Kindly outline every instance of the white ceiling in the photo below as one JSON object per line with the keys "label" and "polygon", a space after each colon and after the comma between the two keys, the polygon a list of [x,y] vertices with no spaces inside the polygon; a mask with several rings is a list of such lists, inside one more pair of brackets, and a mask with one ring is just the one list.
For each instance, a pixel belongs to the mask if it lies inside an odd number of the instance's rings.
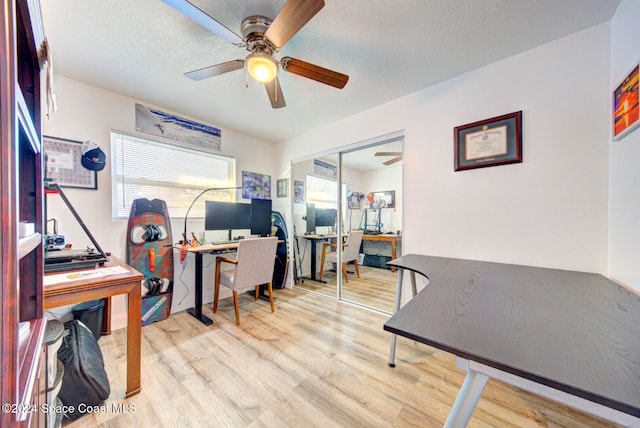
{"label": "white ceiling", "polygon": [[[290,56],[350,75],[347,87],[341,90],[282,71],[279,78],[288,107],[276,110],[271,108],[265,89],[253,81],[247,83],[244,71],[237,71],[200,81],[193,81],[183,76],[184,72],[246,56],[247,52],[216,36],[159,0],[43,0],[42,7],[45,32],[51,45],[55,72],[217,126],[276,142],[308,131],[509,56],[608,20],[613,16],[620,0],[327,0],[324,8],[284,46],[279,56]],[[199,7],[238,34],[243,17],[256,14],[274,17],[286,0],[191,0]]]}

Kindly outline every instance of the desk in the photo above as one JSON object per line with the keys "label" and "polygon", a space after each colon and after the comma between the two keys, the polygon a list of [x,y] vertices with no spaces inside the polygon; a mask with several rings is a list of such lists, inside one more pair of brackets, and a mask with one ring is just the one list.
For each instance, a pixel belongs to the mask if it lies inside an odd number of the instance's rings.
{"label": "desk", "polygon": [[44,309],[73,304],[96,299],[105,299],[105,305],[103,315],[103,330],[106,334],[110,333],[111,312],[110,299],[114,295],[126,294],[128,311],[127,326],[127,375],[126,398],[141,392],[140,370],[141,366],[141,283],[143,275],[115,257],[111,256],[109,262],[105,263],[105,267],[111,267],[120,266],[129,271],[125,273],[105,276],[96,278],[80,279],[70,282],[52,284],[44,286]]}
{"label": "desk", "polygon": [[[316,246],[318,241],[323,241],[337,238],[337,234],[330,235],[300,235],[295,238],[302,238],[306,239],[310,242],[311,246],[310,275],[310,279],[314,281],[319,281],[316,277],[317,265],[316,258],[317,260],[317,251]],[[347,236],[346,234],[343,234],[343,238]]]}
{"label": "desk", "polygon": [[[391,245],[391,259],[393,260],[397,258],[397,244],[401,242],[401,236],[394,234],[384,234],[372,235],[365,234],[363,237],[363,241],[378,241],[389,242]],[[391,269],[393,273],[397,270],[393,265]]]}
{"label": "desk", "polygon": [[[311,260],[310,262],[311,266],[310,279],[314,281],[319,281],[316,277],[317,267],[317,251],[316,246],[318,241],[323,241],[337,238],[337,234],[330,234],[326,235],[300,235],[295,238],[303,238],[309,240],[311,244]],[[365,234],[362,239],[365,241],[383,241],[391,243],[392,260],[396,258],[397,250],[397,243],[401,242],[401,235],[387,234],[369,235]],[[343,238],[349,236],[344,232]],[[392,271],[395,271],[396,267],[392,267]]]}
{"label": "desk", "polygon": [[202,313],[203,297],[202,283],[203,267],[203,253],[214,253],[234,252],[238,247],[238,242],[233,242],[231,243],[219,244],[207,243],[200,245],[186,248],[186,252],[195,254],[195,304],[194,308],[188,310],[189,313],[205,325],[210,325],[214,322]]}
{"label": "desk", "polygon": [[[228,243],[218,244],[208,243],[186,248],[186,252],[195,254],[195,282],[194,286],[195,298],[195,304],[194,308],[188,310],[189,313],[205,325],[210,325],[214,322],[202,313],[203,297],[203,254],[206,253],[217,254],[224,253],[235,252],[239,246],[239,242],[230,242]],[[279,245],[285,242],[282,240],[278,240],[278,245]]]}
{"label": "desk", "polygon": [[403,271],[410,271],[415,293],[415,272],[428,278],[430,283],[387,321],[383,328],[393,334],[389,365],[394,366],[396,334],[456,354],[456,365],[467,370],[467,375],[447,420],[446,427],[462,427],[466,425],[489,378],[497,379],[626,426],[640,426],[640,341],[637,336],[640,323],[640,297],[598,274],[466,260],[414,255],[407,255],[388,263],[399,268],[395,309],[399,308]]}

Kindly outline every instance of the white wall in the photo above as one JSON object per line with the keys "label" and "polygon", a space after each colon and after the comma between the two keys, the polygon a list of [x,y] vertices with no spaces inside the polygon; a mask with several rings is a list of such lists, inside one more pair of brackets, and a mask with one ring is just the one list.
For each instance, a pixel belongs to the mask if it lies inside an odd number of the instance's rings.
{"label": "white wall", "polygon": [[[640,212],[640,168],[637,163],[640,158],[640,128],[620,140],[610,143],[610,169],[609,230],[610,234],[609,275],[636,290],[640,292],[640,224],[637,217]],[[634,65],[640,60],[640,50],[639,46],[640,34],[640,3],[636,0],[623,0],[611,22],[611,79],[609,88],[611,92]]]}
{"label": "white wall", "polygon": [[[43,121],[44,135],[81,141],[90,140],[102,146],[110,156],[110,133],[111,129],[135,133],[135,103],[140,101],[61,76],[55,75],[55,85],[59,110]],[[108,158],[106,167],[98,173],[98,190],[64,188],[65,193],[82,219],[103,249],[126,261],[125,238],[128,220],[114,220],[111,216],[111,166]],[[236,160],[236,179],[240,184],[242,169],[272,176],[272,188],[275,193],[274,158],[274,144],[222,128],[222,154],[234,156]],[[60,222],[60,230],[77,249],[91,243],[58,196],[48,196],[48,218],[56,217]],[[175,298],[185,305],[193,301],[193,272],[186,272],[180,276],[181,271],[176,271]],[[124,298],[115,300],[113,311],[114,329],[126,323]],[[184,227],[184,219],[174,219],[172,223],[173,239],[177,242]],[[212,295],[213,279],[213,275],[204,277],[205,297]],[[203,219],[189,221],[188,231],[203,231]],[[192,256],[187,262],[193,263]]]}
{"label": "white wall", "polygon": [[402,215],[403,193],[402,195],[403,185],[402,168],[401,164],[393,164],[395,165],[372,171],[370,171],[362,174],[363,190],[365,194],[372,192],[391,191],[395,191],[395,208],[386,208],[382,210],[381,215],[382,230],[385,232],[396,232],[402,229]]}
{"label": "white wall", "polygon": [[[290,159],[404,130],[404,220],[403,253],[416,253],[607,273],[608,134],[609,78],[609,23],[605,23],[447,81],[284,142],[278,145],[278,159]],[[453,127],[519,110],[523,110],[523,163],[458,172],[453,172]]]}

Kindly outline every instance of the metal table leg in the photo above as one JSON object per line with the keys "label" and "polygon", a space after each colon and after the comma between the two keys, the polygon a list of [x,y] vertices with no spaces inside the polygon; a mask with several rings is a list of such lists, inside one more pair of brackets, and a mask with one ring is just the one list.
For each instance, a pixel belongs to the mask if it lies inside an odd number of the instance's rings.
{"label": "metal table leg", "polygon": [[[404,269],[398,267],[397,275],[397,279],[394,310],[394,313],[397,313],[400,308],[403,280],[403,275]],[[390,351],[388,363],[388,367],[395,367],[395,351],[397,338],[397,334],[392,334],[390,347]]]}
{"label": "metal table leg", "polygon": [[462,428],[466,427],[487,383],[489,379],[489,376],[475,371],[469,367],[469,361],[464,359],[456,358],[456,365],[460,368],[467,368],[467,374],[451,410],[445,423],[444,428]]}
{"label": "metal table leg", "polygon": [[[397,313],[400,308],[402,291],[403,281],[403,275],[404,269],[398,268],[395,300],[394,313]],[[395,351],[397,338],[397,334],[392,334],[390,347],[390,351],[388,363],[388,367],[395,367]],[[417,293],[416,279],[415,272],[411,271],[410,274],[412,297],[413,299]]]}

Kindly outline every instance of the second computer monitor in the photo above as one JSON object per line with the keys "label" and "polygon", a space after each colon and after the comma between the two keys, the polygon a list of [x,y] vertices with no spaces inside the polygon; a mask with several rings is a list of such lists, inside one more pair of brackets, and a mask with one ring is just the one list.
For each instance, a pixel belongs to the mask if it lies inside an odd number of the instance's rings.
{"label": "second computer monitor", "polygon": [[316,208],[314,203],[307,203],[306,218],[306,232],[312,234],[316,233],[316,227],[334,227],[337,220],[337,210],[332,208]]}
{"label": "second computer monitor", "polygon": [[309,234],[315,234],[316,230],[315,217],[315,213],[316,209],[315,208],[315,204],[311,203],[307,203],[306,206],[306,232]]}
{"label": "second computer monitor", "polygon": [[332,208],[317,208],[316,210],[315,223],[316,227],[334,227],[337,221],[337,210]]}
{"label": "second computer monitor", "polygon": [[262,237],[271,235],[272,231],[272,201],[269,199],[252,199],[250,207],[250,227],[252,235],[257,235]]}

